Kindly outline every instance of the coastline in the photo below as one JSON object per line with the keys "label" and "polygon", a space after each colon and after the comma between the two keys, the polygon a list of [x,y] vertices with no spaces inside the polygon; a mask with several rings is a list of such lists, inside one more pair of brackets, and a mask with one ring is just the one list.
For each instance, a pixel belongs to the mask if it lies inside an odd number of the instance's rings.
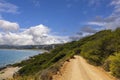
{"label": "coastline", "polygon": [[15,49],[11,48],[13,49],[9,49],[3,48],[4,49],[0,48],[0,50],[29,50],[33,51],[36,50],[46,52],[49,50],[39,49]]}
{"label": "coastline", "polygon": [[[33,56],[29,56],[29,58],[27,58],[19,62],[14,63],[12,64],[13,63],[9,64],[5,65],[6,66],[1,66],[0,69],[0,80],[2,80],[6,79],[4,80],[8,79],[12,79],[15,73],[19,71],[21,68],[22,67],[17,65],[16,67],[16,64],[18,64],[22,62],[23,61],[29,60],[30,59],[34,57],[35,56],[37,56],[35,55]],[[38,49],[1,49],[4,50],[38,50]],[[42,51],[38,54],[37,55],[39,55],[45,52],[49,52],[46,50],[40,50],[40,48],[39,51]]]}
{"label": "coastline", "polygon": [[5,65],[0,65],[0,71],[5,68],[9,66],[11,66],[17,63],[21,63],[23,61],[30,59],[30,58],[43,53],[45,52],[49,52],[49,51],[41,49],[0,49],[1,50],[5,50],[5,51],[9,50],[12,51],[10,50],[17,51],[15,50],[20,51],[25,51],[23,50],[28,51],[26,50],[31,51],[39,51],[37,52],[38,54],[33,55],[26,58],[22,60],[12,63],[4,64]]}
{"label": "coastline", "polygon": [[3,80],[6,79],[4,80],[9,79],[13,79],[14,74],[18,72],[19,71],[21,67],[16,67],[11,66],[7,67],[5,69],[1,70],[0,71],[0,80]]}

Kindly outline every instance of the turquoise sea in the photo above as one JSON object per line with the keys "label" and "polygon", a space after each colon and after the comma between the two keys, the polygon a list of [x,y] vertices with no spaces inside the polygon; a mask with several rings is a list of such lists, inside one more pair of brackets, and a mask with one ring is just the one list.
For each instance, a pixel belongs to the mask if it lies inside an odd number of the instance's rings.
{"label": "turquoise sea", "polygon": [[9,49],[0,49],[0,67],[3,67],[9,64],[11,64],[22,61],[23,60],[27,59],[31,56],[32,56],[43,53],[43,51],[41,50],[17,50],[11,49],[13,50]]}

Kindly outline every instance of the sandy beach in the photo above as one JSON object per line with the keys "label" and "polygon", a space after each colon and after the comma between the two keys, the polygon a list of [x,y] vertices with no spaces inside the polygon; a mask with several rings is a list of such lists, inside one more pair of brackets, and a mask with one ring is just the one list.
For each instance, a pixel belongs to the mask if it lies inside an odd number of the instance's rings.
{"label": "sandy beach", "polygon": [[7,79],[12,79],[14,74],[15,73],[21,68],[18,67],[8,67],[0,71],[0,80]]}

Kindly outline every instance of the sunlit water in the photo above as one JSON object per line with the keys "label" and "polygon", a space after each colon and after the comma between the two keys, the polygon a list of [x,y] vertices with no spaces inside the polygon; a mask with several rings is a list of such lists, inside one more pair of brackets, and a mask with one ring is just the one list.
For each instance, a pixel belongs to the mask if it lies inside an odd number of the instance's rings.
{"label": "sunlit water", "polygon": [[27,59],[31,56],[33,56],[44,52],[41,50],[14,50],[4,49],[0,49],[0,67],[7,66],[5,65],[11,64],[22,61],[23,60]]}

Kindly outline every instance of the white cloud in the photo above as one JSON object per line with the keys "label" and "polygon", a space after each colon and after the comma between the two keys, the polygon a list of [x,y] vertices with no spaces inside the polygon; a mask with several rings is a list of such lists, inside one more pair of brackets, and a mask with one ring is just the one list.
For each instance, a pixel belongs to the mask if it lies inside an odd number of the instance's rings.
{"label": "white cloud", "polygon": [[81,28],[81,31],[85,33],[89,33],[90,34],[98,32],[97,31],[97,29],[95,29],[89,26],[83,26],[85,27]]}
{"label": "white cloud", "polygon": [[32,40],[32,36],[25,34],[17,33],[19,34],[15,33],[12,33],[10,32],[2,35],[2,39],[1,40],[3,39],[3,43],[2,44],[15,45],[21,45],[34,44]]}
{"label": "white cloud", "polygon": [[[22,32],[22,34],[26,34],[32,36],[33,38],[32,40],[33,40],[34,44],[55,44],[55,43],[62,43],[63,42],[63,43],[66,42],[66,41],[63,39],[63,37],[57,36],[56,35],[51,35],[50,29],[47,27],[41,24],[37,26],[31,27],[29,29],[27,29],[24,32]],[[65,37],[64,37],[65,38]],[[63,39],[63,40],[62,40]]]}
{"label": "white cloud", "polygon": [[63,36],[52,35],[52,33],[48,27],[41,24],[40,25],[34,26],[27,29],[24,29],[24,31],[15,33],[11,32],[6,32],[8,33],[2,32],[0,32],[0,44],[17,45],[35,45],[50,44],[64,43],[66,42],[70,39],[67,38],[69,37]]}
{"label": "white cloud", "polygon": [[113,6],[114,10],[112,12],[109,16],[105,18],[101,18],[100,16],[100,18],[90,22],[88,22],[88,25],[93,25],[100,26],[106,29],[113,29],[113,30],[117,28],[118,27],[120,27],[120,0],[111,0],[111,3],[108,5]]}
{"label": "white cloud", "polygon": [[20,29],[19,28],[19,24],[15,23],[16,22],[11,22],[4,20],[0,20],[0,29],[2,29],[6,31],[12,31]]}
{"label": "white cloud", "polygon": [[30,28],[25,30],[23,33],[26,33],[31,35],[38,36],[41,34],[43,35],[47,35],[50,31],[51,30],[47,27],[41,24],[40,25],[32,27],[30,27]]}
{"label": "white cloud", "polygon": [[19,13],[18,8],[19,7],[11,3],[7,2],[4,0],[0,0],[0,19],[4,19],[3,18],[2,14],[4,13],[8,13],[17,14]]}
{"label": "white cloud", "polygon": [[103,22],[90,22],[86,23],[89,25],[93,25],[104,26],[106,24]]}
{"label": "white cloud", "polygon": [[2,1],[0,0],[0,12],[11,13],[18,13],[18,7],[15,5],[8,2]]}

